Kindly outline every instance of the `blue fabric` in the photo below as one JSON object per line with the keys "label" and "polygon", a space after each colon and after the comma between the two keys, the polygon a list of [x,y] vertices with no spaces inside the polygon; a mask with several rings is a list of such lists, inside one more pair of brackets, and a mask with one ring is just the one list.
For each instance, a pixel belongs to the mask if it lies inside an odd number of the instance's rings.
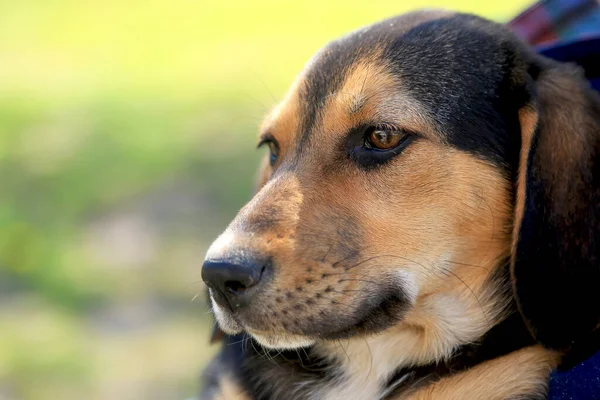
{"label": "blue fabric", "polygon": [[586,39],[582,39],[569,42],[562,42],[559,44],[551,46],[542,46],[538,47],[538,51],[545,56],[564,62],[576,62],[581,59],[593,56],[600,56],[600,36],[598,37],[591,37]]}
{"label": "blue fabric", "polygon": [[593,88],[600,91],[600,36],[577,40],[570,42],[562,43],[548,47],[538,47],[538,51],[544,55],[562,62],[573,62],[578,64],[584,69],[589,80]]}
{"label": "blue fabric", "polygon": [[568,371],[554,371],[551,377],[548,396],[550,400],[600,400],[600,351],[593,356]]}
{"label": "blue fabric", "polygon": [[[552,373],[549,385],[549,400],[600,400],[600,351],[593,356],[567,371],[556,371]],[[600,36],[556,45],[538,49],[540,53],[548,57],[564,62],[574,62],[583,67],[591,84],[596,90],[600,91]]]}

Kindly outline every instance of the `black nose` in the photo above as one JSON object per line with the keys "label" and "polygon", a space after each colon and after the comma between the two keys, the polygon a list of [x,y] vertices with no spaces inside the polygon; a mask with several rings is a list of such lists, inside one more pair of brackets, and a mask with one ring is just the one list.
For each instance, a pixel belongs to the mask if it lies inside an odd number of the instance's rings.
{"label": "black nose", "polygon": [[243,295],[247,297],[249,289],[256,287],[260,282],[266,268],[266,263],[256,259],[241,258],[232,260],[221,259],[217,260],[206,260],[203,265],[202,270],[202,278],[209,287],[228,299],[230,306],[239,306],[239,298]]}

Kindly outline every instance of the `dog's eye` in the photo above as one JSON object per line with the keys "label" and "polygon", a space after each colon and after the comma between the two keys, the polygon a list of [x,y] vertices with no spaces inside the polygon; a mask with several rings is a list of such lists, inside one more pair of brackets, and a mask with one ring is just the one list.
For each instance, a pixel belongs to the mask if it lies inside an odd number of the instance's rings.
{"label": "dog's eye", "polygon": [[257,147],[259,148],[263,146],[263,145],[267,145],[269,148],[270,153],[269,158],[269,162],[272,168],[275,164],[276,164],[279,156],[279,147],[276,141],[272,138],[263,138],[259,143]]}
{"label": "dog's eye", "polygon": [[401,152],[411,140],[415,136],[403,130],[389,125],[377,125],[375,126],[359,127],[353,130],[350,137],[349,150],[350,158],[356,161],[361,167],[368,168],[377,166],[386,162]]}
{"label": "dog's eye", "polygon": [[365,147],[372,148],[382,150],[388,150],[396,147],[406,137],[406,133],[402,131],[385,128],[381,129],[376,127],[372,127],[367,130],[365,140]]}

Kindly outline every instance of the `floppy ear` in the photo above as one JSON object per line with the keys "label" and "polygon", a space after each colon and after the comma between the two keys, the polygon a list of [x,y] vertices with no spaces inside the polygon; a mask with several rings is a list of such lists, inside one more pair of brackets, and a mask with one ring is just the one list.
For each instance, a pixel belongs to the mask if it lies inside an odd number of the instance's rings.
{"label": "floppy ear", "polygon": [[587,353],[600,349],[599,331],[600,319],[600,97],[589,86],[580,70],[572,66],[539,58],[529,72],[531,101],[519,113],[521,128],[521,149],[517,182],[514,233],[511,267],[514,293],[521,313],[535,338],[547,347],[572,353],[585,346]]}

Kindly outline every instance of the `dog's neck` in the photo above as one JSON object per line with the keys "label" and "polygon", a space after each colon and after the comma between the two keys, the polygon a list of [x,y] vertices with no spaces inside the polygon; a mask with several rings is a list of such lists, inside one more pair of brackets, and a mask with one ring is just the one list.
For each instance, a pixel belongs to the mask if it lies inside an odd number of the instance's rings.
{"label": "dog's neck", "polygon": [[[330,389],[325,399],[356,398],[382,398],[388,392],[414,385],[415,379],[423,380],[422,374],[442,376],[449,371],[443,365],[473,364],[459,359],[464,358],[463,349],[470,343],[477,343],[490,334],[500,331],[507,332],[515,328],[515,322],[505,317],[514,313],[514,305],[507,304],[499,305],[502,296],[480,296],[476,298],[470,292],[462,296],[451,296],[443,293],[432,295],[422,299],[404,319],[402,323],[377,335],[354,338],[337,342],[318,343],[312,351],[331,362],[341,366],[345,383],[339,382]],[[478,346],[471,346],[468,356],[478,358],[472,352],[480,353],[487,350]],[[512,337],[503,337],[509,343],[513,342]]]}
{"label": "dog's neck", "polygon": [[295,399],[394,398],[422,387],[446,376],[472,367],[478,364],[535,343],[512,304],[510,315],[487,332],[474,343],[457,345],[444,355],[440,354],[429,360],[419,361],[420,356],[402,354],[398,349],[403,349],[410,353],[409,346],[419,346],[409,334],[398,335],[392,340],[384,334],[368,338],[347,340],[318,344],[308,349],[277,351],[264,349],[248,337],[229,337],[221,357],[226,369],[236,368],[248,386],[243,388],[256,399],[285,398]]}
{"label": "dog's neck", "polygon": [[[250,386],[244,388],[257,399],[282,398],[298,399],[387,398],[410,392],[441,378],[530,345],[534,343],[512,301],[508,301],[503,314],[496,316],[491,324],[486,309],[499,308],[481,301],[467,305],[432,297],[429,302],[423,302],[420,307],[430,307],[420,311],[433,317],[425,321],[420,314],[414,316],[420,325],[410,323],[413,318],[408,314],[405,322],[380,334],[337,341],[324,341],[306,349],[279,351],[264,349],[247,336],[229,338],[223,353],[229,367],[233,366]],[[478,306],[480,313],[473,313],[469,306]],[[481,318],[480,324],[473,324],[473,316]]]}

